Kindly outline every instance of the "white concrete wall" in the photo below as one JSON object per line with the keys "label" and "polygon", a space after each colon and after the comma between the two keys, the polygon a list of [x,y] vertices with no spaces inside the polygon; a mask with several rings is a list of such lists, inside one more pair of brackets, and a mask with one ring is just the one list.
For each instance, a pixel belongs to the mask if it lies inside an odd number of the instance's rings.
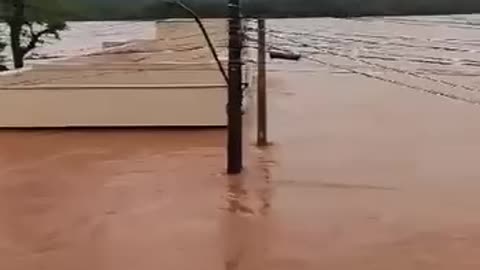
{"label": "white concrete wall", "polygon": [[0,89],[0,127],[7,128],[40,127],[97,127],[104,126],[108,127],[145,126],[226,126],[226,110],[227,94],[226,87],[221,85],[199,86],[128,86],[124,85],[118,86],[37,86],[28,87],[14,87]]}

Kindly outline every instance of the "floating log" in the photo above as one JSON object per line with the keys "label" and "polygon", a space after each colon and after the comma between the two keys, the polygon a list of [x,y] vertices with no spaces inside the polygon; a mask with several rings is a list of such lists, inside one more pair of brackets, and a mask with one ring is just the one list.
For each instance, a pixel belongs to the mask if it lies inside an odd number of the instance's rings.
{"label": "floating log", "polygon": [[270,57],[273,59],[281,59],[288,60],[297,61],[301,58],[301,54],[292,52],[271,51],[270,51]]}

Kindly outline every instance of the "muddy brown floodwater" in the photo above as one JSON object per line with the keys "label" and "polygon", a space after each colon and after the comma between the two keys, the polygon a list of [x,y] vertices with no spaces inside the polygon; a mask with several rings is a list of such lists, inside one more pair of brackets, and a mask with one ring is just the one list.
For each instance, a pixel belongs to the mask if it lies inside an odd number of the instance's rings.
{"label": "muddy brown floodwater", "polygon": [[[224,136],[223,130],[197,131],[140,130],[132,131],[43,131],[1,132],[0,233],[0,269],[151,269],[161,266],[171,269],[184,269],[182,265],[208,258],[210,251],[203,252],[201,247],[212,235],[204,232],[216,223],[211,217],[222,205],[225,185],[222,181]],[[187,261],[182,254],[197,249]]]}
{"label": "muddy brown floodwater", "polygon": [[[272,62],[269,66],[269,133],[273,146],[263,150],[254,148],[252,136],[246,138],[246,172],[240,177],[228,177],[224,174],[225,154],[225,130],[198,130],[0,131],[0,269],[19,270],[43,269],[56,270],[206,269],[211,270],[313,270],[324,269],[347,270],[476,270],[480,268],[480,189],[478,160],[480,155],[480,111],[476,79],[466,73],[443,75],[446,71],[426,74],[435,81],[419,77],[433,70],[431,65],[421,71],[413,63],[405,73],[370,65],[335,55],[315,55],[316,61],[291,64]],[[343,34],[365,37],[371,30],[368,21],[343,21],[332,28],[342,32],[342,24],[347,27]],[[401,37],[402,42],[435,42],[414,37]],[[431,30],[429,34],[438,37],[437,27],[426,26]],[[373,20],[380,30],[385,32],[384,23]],[[256,132],[248,120],[247,131],[251,134]]]}
{"label": "muddy brown floodwater", "polygon": [[[246,142],[247,161],[244,175],[230,178],[224,175],[225,130],[190,130],[10,131],[0,133],[1,148],[0,155],[0,269],[184,269],[260,270],[271,269],[392,269],[396,270],[413,269],[477,269],[480,265],[480,217],[477,213],[480,208],[477,158],[480,152],[477,140],[480,136],[479,107],[413,91],[349,74],[331,74],[328,69],[317,67],[313,72],[273,72],[270,77],[270,133],[274,146],[263,150],[253,147],[251,137]],[[253,135],[254,129],[247,124],[248,129]]]}

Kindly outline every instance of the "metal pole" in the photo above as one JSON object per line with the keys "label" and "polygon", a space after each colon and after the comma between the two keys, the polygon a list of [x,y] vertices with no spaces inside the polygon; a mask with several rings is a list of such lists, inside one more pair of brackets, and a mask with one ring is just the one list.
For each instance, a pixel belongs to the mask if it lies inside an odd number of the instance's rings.
{"label": "metal pole", "polygon": [[257,90],[257,117],[258,115],[257,124],[257,146],[267,146],[267,106],[266,83],[266,38],[265,19],[258,19],[258,55],[257,59],[258,63]]}
{"label": "metal pole", "polygon": [[230,14],[229,25],[229,52],[228,75],[229,80],[228,87],[228,132],[227,163],[227,170],[228,174],[237,174],[241,173],[243,167],[242,162],[243,157],[242,152],[242,101],[243,97],[242,90],[242,72],[241,59],[242,45],[241,24],[239,0],[229,0],[229,10]]}

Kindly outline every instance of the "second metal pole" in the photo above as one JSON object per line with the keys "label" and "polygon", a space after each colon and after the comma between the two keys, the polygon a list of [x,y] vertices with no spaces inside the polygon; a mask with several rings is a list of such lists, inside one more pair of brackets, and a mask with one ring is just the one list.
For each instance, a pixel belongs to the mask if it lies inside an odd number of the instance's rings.
{"label": "second metal pole", "polygon": [[257,145],[262,147],[267,146],[268,142],[267,135],[267,106],[266,83],[266,38],[265,19],[258,19],[258,55],[257,59],[258,63],[257,90],[257,117],[258,115],[257,124]]}
{"label": "second metal pole", "polygon": [[243,168],[242,139],[243,130],[242,132],[242,103],[243,99],[242,86],[242,67],[241,63],[242,47],[242,37],[241,28],[240,7],[239,0],[229,0],[229,52],[228,75],[229,82],[228,85],[228,104],[227,108],[228,112],[228,130],[227,165],[227,170],[228,174],[240,174]]}

